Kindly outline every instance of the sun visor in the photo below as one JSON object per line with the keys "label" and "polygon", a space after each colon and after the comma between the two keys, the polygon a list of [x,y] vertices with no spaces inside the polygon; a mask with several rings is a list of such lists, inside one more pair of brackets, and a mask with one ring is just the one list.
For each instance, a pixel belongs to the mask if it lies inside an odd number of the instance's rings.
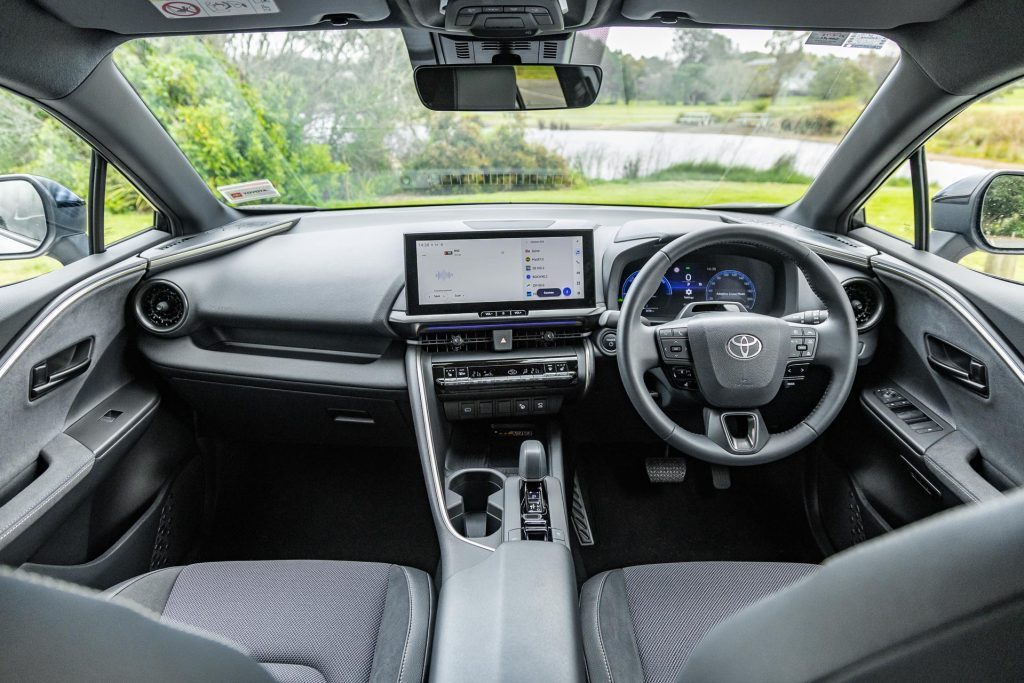
{"label": "sun visor", "polygon": [[318,24],[326,17],[347,17],[364,22],[381,21],[391,14],[385,0],[230,0],[78,0],[35,0],[39,5],[68,24],[82,28],[101,29],[125,35],[180,33],[222,32],[300,27]]}
{"label": "sun visor", "polygon": [[621,13],[626,19],[644,21],[657,17],[687,17],[695,22],[724,26],[748,26],[755,27],[878,30],[889,29],[912,23],[934,21],[947,15],[962,4],[964,0],[916,0],[912,2],[894,2],[890,0],[784,0],[738,0],[623,0]]}

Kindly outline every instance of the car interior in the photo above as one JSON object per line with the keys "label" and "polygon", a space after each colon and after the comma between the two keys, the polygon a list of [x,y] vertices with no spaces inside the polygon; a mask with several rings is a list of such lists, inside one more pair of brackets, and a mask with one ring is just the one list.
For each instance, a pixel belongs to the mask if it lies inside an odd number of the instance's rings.
{"label": "car interior", "polygon": [[[521,7],[474,0],[9,0],[0,7],[0,442],[0,679],[14,681],[625,681],[1022,680],[1024,662],[1024,288],[1013,270],[1024,252],[1024,160],[985,142],[988,156],[957,153],[950,131],[979,110],[1012,140],[1015,82],[1024,75],[1024,12],[1006,0],[862,0],[533,0]],[[888,231],[874,201],[899,196],[905,232]],[[744,75],[791,97],[751,95]],[[984,136],[975,126],[955,139],[963,147]]]}

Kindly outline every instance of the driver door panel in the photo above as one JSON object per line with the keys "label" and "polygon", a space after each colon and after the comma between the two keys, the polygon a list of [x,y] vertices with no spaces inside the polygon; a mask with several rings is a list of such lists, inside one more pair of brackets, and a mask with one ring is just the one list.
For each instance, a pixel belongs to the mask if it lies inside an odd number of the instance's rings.
{"label": "driver door panel", "polygon": [[[1019,406],[1024,405],[1024,384],[979,328],[963,314],[960,308],[914,278],[912,268],[876,267],[876,274],[889,290],[891,315],[883,331],[876,360],[859,389],[859,407],[852,402],[842,420],[832,431],[831,447],[851,483],[849,507],[860,518],[868,536],[904,525],[949,507],[990,499],[1024,482],[1024,453],[1020,448],[1024,432]],[[984,390],[943,366],[962,364],[969,369],[971,360],[984,366]],[[838,547],[850,544],[843,534]],[[886,392],[897,392],[895,402]]]}

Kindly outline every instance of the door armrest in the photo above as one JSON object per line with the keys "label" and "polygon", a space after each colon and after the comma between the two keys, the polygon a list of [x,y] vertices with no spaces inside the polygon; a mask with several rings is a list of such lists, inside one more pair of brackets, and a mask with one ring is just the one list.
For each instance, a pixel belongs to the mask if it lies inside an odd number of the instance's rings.
{"label": "door armrest", "polygon": [[94,453],[78,441],[65,434],[61,433],[43,447],[40,457],[46,467],[39,475],[0,508],[0,550],[10,544],[27,528],[60,500],[78,483],[87,476],[95,462]]}

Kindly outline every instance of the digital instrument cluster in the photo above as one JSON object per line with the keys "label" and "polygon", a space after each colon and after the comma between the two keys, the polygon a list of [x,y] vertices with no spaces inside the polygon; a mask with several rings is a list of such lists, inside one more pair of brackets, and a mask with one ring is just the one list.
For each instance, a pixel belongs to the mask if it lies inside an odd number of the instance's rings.
{"label": "digital instrument cluster", "polygon": [[[644,315],[650,319],[667,320],[675,318],[686,305],[692,302],[716,301],[742,304],[747,310],[755,312],[767,312],[773,307],[774,281],[774,271],[771,265],[760,260],[744,257],[723,255],[698,258],[689,258],[674,263],[665,273],[657,290],[644,307]],[[619,304],[625,299],[634,280],[646,262],[640,259],[626,265],[619,289]]]}

